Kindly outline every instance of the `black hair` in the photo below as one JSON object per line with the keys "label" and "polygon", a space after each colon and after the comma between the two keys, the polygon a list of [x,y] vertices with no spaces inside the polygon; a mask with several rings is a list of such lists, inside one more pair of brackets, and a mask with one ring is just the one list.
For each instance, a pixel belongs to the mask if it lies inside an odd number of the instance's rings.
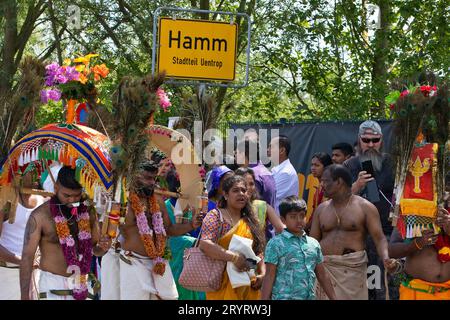
{"label": "black hair", "polygon": [[326,171],[329,171],[331,176],[332,180],[335,181],[341,178],[348,187],[351,188],[352,184],[352,179],[351,174],[348,168],[342,165],[338,164],[332,164],[326,168]]}
{"label": "black hair", "polygon": [[251,168],[245,167],[241,167],[235,170],[235,174],[241,176],[245,176],[246,174],[250,174],[253,178],[254,179],[255,179],[255,175],[253,170]]}
{"label": "black hair", "polygon": [[[235,170],[235,174],[241,176],[245,178],[245,177],[247,174],[251,175],[254,181],[256,181],[254,172],[251,168],[245,167],[241,167]],[[256,193],[254,196],[255,198],[250,199],[251,201],[255,199],[259,198],[258,191],[256,188]]]}
{"label": "black hair", "polygon": [[337,143],[332,146],[332,150],[341,150],[342,152],[345,156],[352,155],[354,151],[353,147],[348,143],[344,142],[340,142],[342,143]]}
{"label": "black hair", "polygon": [[296,212],[305,211],[305,213],[307,209],[307,205],[306,202],[302,199],[300,199],[296,196],[290,196],[283,199],[280,204],[279,207],[280,216],[284,217],[285,218],[288,213],[291,212]]}
{"label": "black hair", "polygon": [[75,190],[82,189],[82,185],[76,180],[75,169],[73,169],[69,166],[64,166],[59,170],[58,174],[56,183],[57,182],[62,186],[69,189]]}
{"label": "black hair", "polygon": [[[241,211],[241,218],[246,222],[250,229],[253,239],[253,244],[252,246],[255,253],[257,255],[264,252],[265,242],[265,237],[261,229],[259,221],[256,215],[253,210],[251,205],[249,201],[247,201],[246,205]],[[245,184],[245,180],[242,176],[238,175],[233,175],[226,178],[223,182],[222,188],[224,192],[228,193],[235,184],[241,182]],[[227,199],[226,201],[223,195],[222,196],[218,203],[218,208],[227,208]]]}
{"label": "black hair", "polygon": [[329,154],[328,154],[324,152],[318,152],[313,155],[311,159],[316,158],[319,160],[324,167],[325,168],[330,165],[332,164],[332,160]]}
{"label": "black hair", "polygon": [[239,142],[236,149],[242,152],[243,151],[247,160],[252,160],[254,159],[250,159],[250,151],[252,151],[256,150],[256,161],[258,161],[260,160],[259,155],[259,143],[256,141],[250,139],[246,139],[246,140]]}
{"label": "black hair", "polygon": [[291,149],[291,142],[289,138],[285,135],[280,135],[276,137],[273,138],[278,138],[278,142],[279,148],[284,147],[286,151],[286,154],[288,157]]}
{"label": "black hair", "polygon": [[145,160],[139,165],[140,169],[148,172],[155,173],[153,172],[158,172],[158,164],[151,160]]}
{"label": "black hair", "polygon": [[169,191],[174,192],[178,192],[179,189],[181,185],[180,186],[180,181],[177,179],[176,170],[172,169],[168,172],[166,179],[168,186]]}

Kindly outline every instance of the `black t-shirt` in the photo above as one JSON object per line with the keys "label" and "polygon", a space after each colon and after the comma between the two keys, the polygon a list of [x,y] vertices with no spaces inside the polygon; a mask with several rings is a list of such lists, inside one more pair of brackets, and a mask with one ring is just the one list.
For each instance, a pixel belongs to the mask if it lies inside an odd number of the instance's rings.
{"label": "black t-shirt", "polygon": [[[382,228],[385,235],[390,235],[393,228],[389,219],[389,214],[391,205],[385,198],[385,197],[391,202],[393,193],[395,179],[393,169],[392,160],[388,154],[383,154],[382,168],[380,172],[377,171],[373,174],[378,185],[380,201],[373,204],[377,207],[380,216]],[[344,164],[350,171],[352,176],[352,183],[357,180],[359,172],[363,171],[359,155],[346,160]],[[366,188],[361,191],[360,195],[366,199]]]}

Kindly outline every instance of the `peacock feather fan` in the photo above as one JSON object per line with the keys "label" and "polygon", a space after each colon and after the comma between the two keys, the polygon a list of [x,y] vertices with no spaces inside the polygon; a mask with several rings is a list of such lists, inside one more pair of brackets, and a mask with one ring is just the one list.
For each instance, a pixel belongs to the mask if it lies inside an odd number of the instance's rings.
{"label": "peacock feather fan", "polygon": [[[414,145],[419,134],[423,135],[425,141],[439,144],[437,159],[438,157],[437,190],[439,198],[443,196],[444,188],[445,173],[449,165],[446,159],[448,156],[448,151],[445,147],[449,138],[449,124],[450,110],[448,102],[448,88],[446,84],[439,87],[427,85],[421,86],[412,86],[402,92],[394,92],[390,94],[397,97],[395,104],[391,105],[393,116],[395,121],[394,130],[395,139],[393,153],[396,164],[395,191],[395,199],[399,200],[402,194],[406,178],[408,163],[410,159]],[[395,212],[393,216],[399,216]]]}
{"label": "peacock feather fan", "polygon": [[161,74],[154,77],[148,76],[142,78],[124,77],[121,81],[116,91],[113,96],[113,111],[112,109],[114,127],[110,130],[113,143],[110,152],[114,178],[116,182],[120,181],[121,177],[127,177],[127,187],[132,186],[138,171],[139,165],[145,157],[145,150],[150,141],[148,134],[145,133],[145,129],[148,125],[154,114],[159,108],[158,96],[156,94],[157,89],[162,85],[165,75]]}
{"label": "peacock feather fan", "polygon": [[0,95],[0,120],[1,124],[0,135],[0,158],[6,156],[9,149],[10,149],[12,140],[19,138],[32,130],[34,124],[35,116],[40,105],[40,97],[39,93],[44,84],[45,67],[43,63],[39,60],[28,55],[19,66],[19,77],[17,82],[12,91],[5,94]]}

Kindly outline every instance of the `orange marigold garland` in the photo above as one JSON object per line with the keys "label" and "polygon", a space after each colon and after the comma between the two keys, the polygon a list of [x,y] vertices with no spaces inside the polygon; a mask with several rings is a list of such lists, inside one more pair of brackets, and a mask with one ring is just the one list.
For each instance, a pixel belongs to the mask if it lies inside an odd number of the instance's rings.
{"label": "orange marigold garland", "polygon": [[130,200],[131,206],[136,217],[138,229],[148,257],[155,260],[155,264],[153,270],[156,274],[163,275],[165,271],[165,260],[163,259],[166,243],[166,234],[160,209],[154,195],[148,198],[148,207],[150,210],[152,221],[152,227],[150,228],[147,218],[145,214],[145,209],[139,197],[136,193],[131,193],[129,198]]}

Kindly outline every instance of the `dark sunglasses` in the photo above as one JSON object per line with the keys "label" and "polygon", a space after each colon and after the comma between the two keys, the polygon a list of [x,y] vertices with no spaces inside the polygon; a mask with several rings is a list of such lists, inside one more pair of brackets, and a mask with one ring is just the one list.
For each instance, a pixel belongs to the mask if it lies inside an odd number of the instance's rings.
{"label": "dark sunglasses", "polygon": [[373,139],[367,138],[361,138],[361,141],[367,144],[371,142],[375,144],[376,143],[380,142],[381,138],[371,138]]}

